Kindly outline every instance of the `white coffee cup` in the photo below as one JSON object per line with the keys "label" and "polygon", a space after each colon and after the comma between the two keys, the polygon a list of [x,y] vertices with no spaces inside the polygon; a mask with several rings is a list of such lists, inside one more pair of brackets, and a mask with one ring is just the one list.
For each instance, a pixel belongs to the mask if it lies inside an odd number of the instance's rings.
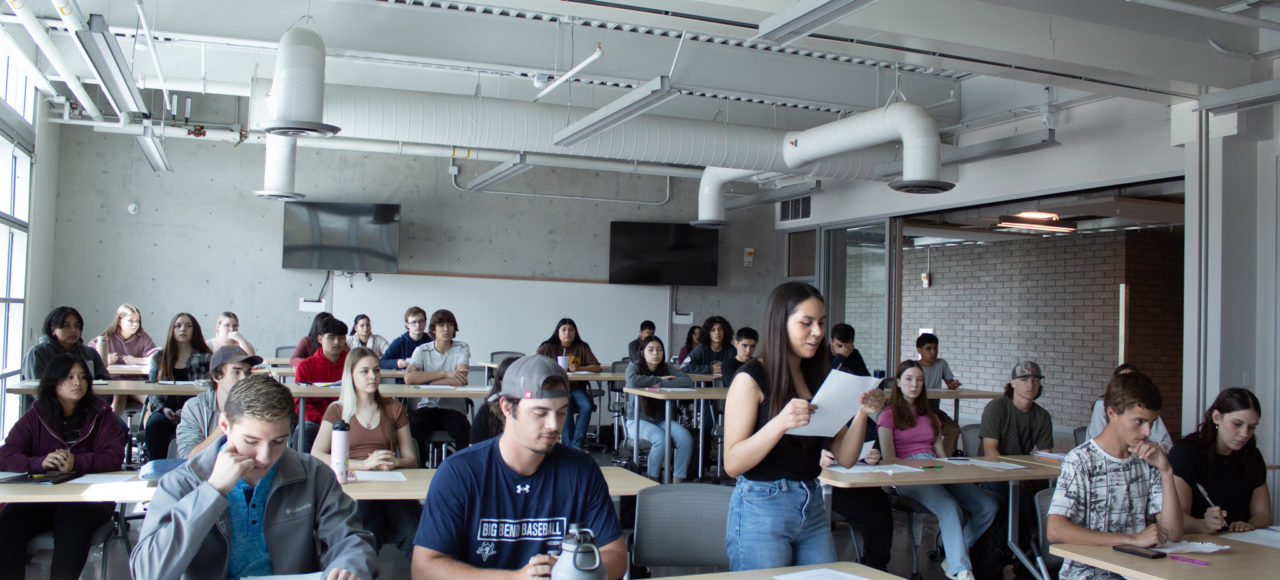
{"label": "white coffee cup", "polygon": [[557,363],[558,365],[567,370],[569,366],[569,362],[570,358],[569,356],[562,355],[556,357]]}

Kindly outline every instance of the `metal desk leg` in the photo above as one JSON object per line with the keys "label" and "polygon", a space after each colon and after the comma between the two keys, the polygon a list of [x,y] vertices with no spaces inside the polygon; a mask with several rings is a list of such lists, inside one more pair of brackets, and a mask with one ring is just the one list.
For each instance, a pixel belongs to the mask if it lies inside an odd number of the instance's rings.
{"label": "metal desk leg", "polygon": [[297,431],[294,443],[294,447],[295,451],[302,452],[303,437],[305,421],[305,397],[298,397],[298,422]]}
{"label": "metal desk leg", "polygon": [[637,397],[633,411],[633,416],[635,428],[633,434],[632,440],[633,448],[633,464],[637,470],[639,468],[638,460],[639,456],[638,452],[639,442],[640,416],[639,413],[642,402],[638,395],[624,395],[629,397],[633,396]]}
{"label": "metal desk leg", "polygon": [[672,401],[668,399],[664,401],[665,429],[665,444],[666,444],[663,463],[664,463],[664,472],[663,477],[664,483],[672,483],[672,464],[674,452],[671,448],[671,421]]}
{"label": "metal desk leg", "polygon": [[1019,518],[1018,508],[1020,504],[1020,482],[1011,480],[1009,486],[1007,517],[1007,544],[1010,550],[1031,574],[1038,580],[1049,580],[1042,556],[1037,555],[1038,566],[1033,565],[1018,544],[1019,528]]}
{"label": "metal desk leg", "polygon": [[698,426],[698,462],[697,460],[698,470],[695,479],[700,481],[704,473],[704,450],[705,428],[705,414],[707,410],[704,404],[705,399],[696,400],[697,408],[696,418]]}
{"label": "metal desk leg", "polygon": [[953,401],[953,414],[952,419],[959,425],[959,415],[960,399],[956,397]]}

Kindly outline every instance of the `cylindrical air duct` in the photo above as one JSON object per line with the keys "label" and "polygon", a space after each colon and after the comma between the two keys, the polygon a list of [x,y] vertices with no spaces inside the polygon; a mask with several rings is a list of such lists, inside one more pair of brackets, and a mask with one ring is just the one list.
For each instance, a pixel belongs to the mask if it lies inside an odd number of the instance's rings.
{"label": "cylindrical air duct", "polygon": [[266,137],[266,147],[264,178],[264,189],[255,192],[256,196],[264,199],[287,200],[294,200],[301,199],[306,196],[294,191],[295,187],[296,155],[297,139],[294,137],[269,134]]}
{"label": "cylindrical air duct", "polygon": [[275,65],[271,91],[268,97],[268,109],[270,118],[264,122],[263,130],[270,134],[297,137],[329,137],[341,130],[336,126],[323,124],[325,48],[323,41],[319,35],[309,29],[294,27],[287,31],[281,39]]}

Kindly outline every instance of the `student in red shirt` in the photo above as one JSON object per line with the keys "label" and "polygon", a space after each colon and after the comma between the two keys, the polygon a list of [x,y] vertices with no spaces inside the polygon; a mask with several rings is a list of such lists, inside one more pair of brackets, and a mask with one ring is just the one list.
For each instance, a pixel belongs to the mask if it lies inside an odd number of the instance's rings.
{"label": "student in red shirt", "polygon": [[[347,344],[345,338],[348,328],[342,320],[330,317],[321,323],[318,336],[319,349],[296,366],[295,381],[300,384],[332,383],[336,384],[341,382],[347,354]],[[333,399],[320,397],[306,398],[304,421],[300,425],[303,435],[303,446],[301,451],[305,453],[309,452],[315,439],[325,412]]]}

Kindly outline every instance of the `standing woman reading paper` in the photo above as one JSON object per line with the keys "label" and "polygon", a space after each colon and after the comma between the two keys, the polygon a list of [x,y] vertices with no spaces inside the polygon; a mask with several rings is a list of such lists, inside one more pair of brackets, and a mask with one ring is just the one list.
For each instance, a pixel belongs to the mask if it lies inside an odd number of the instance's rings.
{"label": "standing woman reading paper", "polygon": [[[119,470],[124,457],[125,433],[113,415],[110,406],[93,395],[91,381],[83,361],[71,354],[61,354],[49,361],[39,385],[36,404],[18,420],[0,448],[0,470],[34,474],[55,473],[89,473]],[[115,503],[11,503],[0,510],[0,578],[21,579],[25,573],[27,543],[40,532],[53,530],[54,549],[49,578],[58,579],[78,578],[86,560],[92,534],[111,516]]]}
{"label": "standing woman reading paper", "polygon": [[821,450],[829,444],[839,464],[850,467],[858,458],[868,416],[878,412],[884,400],[877,390],[863,394],[862,405],[851,427],[842,428],[833,438],[786,435],[787,430],[806,425],[816,407],[809,403],[830,370],[830,355],[824,338],[825,304],[818,290],[807,283],[787,282],[774,289],[767,302],[761,356],[743,366],[734,378],[727,397],[725,415],[725,470],[737,479],[727,518],[726,547],[732,570],[747,570],[832,562],[837,558],[819,482]]}

